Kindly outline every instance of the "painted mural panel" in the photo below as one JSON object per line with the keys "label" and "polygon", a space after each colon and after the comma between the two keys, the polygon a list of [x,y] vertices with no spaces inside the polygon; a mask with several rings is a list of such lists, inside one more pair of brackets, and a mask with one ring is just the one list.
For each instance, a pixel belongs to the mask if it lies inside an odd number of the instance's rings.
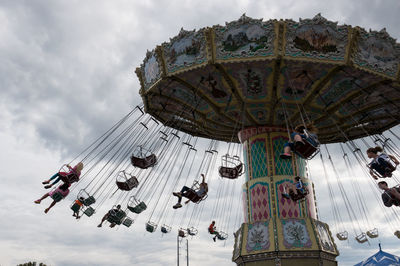
{"label": "painted mural panel", "polygon": [[318,234],[318,238],[323,251],[334,253],[336,252],[336,248],[333,240],[329,231],[328,225],[321,222],[317,220],[314,220],[314,224],[316,229],[316,231]]}
{"label": "painted mural panel", "polygon": [[249,253],[253,252],[257,252],[269,250],[271,244],[270,242],[269,221],[264,221],[262,222],[252,223],[248,224],[248,230],[246,246],[246,251]]}
{"label": "painted mural panel", "polygon": [[224,26],[214,26],[216,50],[216,60],[227,60],[237,58],[266,57],[272,55],[274,50],[273,44],[275,38],[274,25],[274,21],[269,21],[263,22],[261,18],[260,20],[253,19],[243,15],[239,20],[228,23]]}
{"label": "painted mural panel", "polygon": [[359,66],[367,68],[373,71],[379,72],[388,76],[395,78],[399,67],[400,57],[400,44],[396,44],[396,40],[390,37],[384,29],[378,32],[376,31],[372,31],[368,32],[363,29],[360,29],[360,37],[358,43],[357,52],[354,57],[354,63]]}
{"label": "painted mural panel", "polygon": [[156,82],[161,78],[161,68],[155,51],[151,51],[147,51],[146,56],[142,65],[141,66],[142,80],[144,84],[144,89],[146,90],[148,89]]}
{"label": "painted mural panel", "polygon": [[325,59],[337,61],[343,61],[345,57],[346,48],[348,40],[348,27],[344,25],[339,27],[336,23],[327,20],[319,14],[312,19],[302,19],[298,22],[291,20],[287,20],[286,35],[286,41],[285,52],[286,56],[295,57],[303,57],[317,59]]}
{"label": "painted mural panel", "polygon": [[167,71],[169,73],[173,73],[178,71],[184,68],[186,69],[190,67],[202,64],[207,62],[206,44],[205,33],[204,28],[196,32],[195,30],[191,31],[186,31],[181,28],[179,35],[171,39],[169,43],[165,43],[162,45],[164,57],[165,58]]}
{"label": "painted mural panel", "polygon": [[312,242],[306,221],[301,219],[281,219],[283,234],[283,244],[286,249],[299,248],[312,248]]}
{"label": "painted mural panel", "polygon": [[252,185],[251,185],[249,190],[250,194],[251,214],[252,223],[253,222],[259,221],[267,219],[271,217],[270,195],[270,188],[268,183],[264,182],[258,182]]}

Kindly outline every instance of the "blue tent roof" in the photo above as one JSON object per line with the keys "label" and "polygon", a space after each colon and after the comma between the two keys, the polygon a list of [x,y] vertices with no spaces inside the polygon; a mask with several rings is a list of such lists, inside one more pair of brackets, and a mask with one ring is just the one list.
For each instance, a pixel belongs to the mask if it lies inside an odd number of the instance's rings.
{"label": "blue tent roof", "polygon": [[353,266],[371,266],[375,265],[386,266],[400,266],[400,257],[387,253],[382,251],[380,246],[379,244],[380,251],[375,254],[367,259]]}

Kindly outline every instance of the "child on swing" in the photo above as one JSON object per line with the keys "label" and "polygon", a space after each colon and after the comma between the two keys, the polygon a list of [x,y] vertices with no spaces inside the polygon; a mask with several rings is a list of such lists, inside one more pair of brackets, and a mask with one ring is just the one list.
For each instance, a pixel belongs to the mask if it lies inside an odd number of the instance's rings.
{"label": "child on swing", "polygon": [[284,147],[284,152],[279,156],[283,159],[290,159],[292,156],[291,151],[293,151],[302,146],[305,145],[304,140],[306,140],[312,145],[316,148],[319,144],[319,142],[316,134],[317,130],[317,129],[314,125],[310,124],[308,125],[299,125],[295,127],[294,131],[290,136],[290,141],[285,144]]}
{"label": "child on swing", "polygon": [[[378,146],[374,147],[376,148],[370,148],[366,151],[367,153],[368,158],[374,159],[367,165],[370,169],[370,173],[372,177],[377,181],[378,177],[374,172],[374,169],[383,178],[392,176],[392,172],[396,169],[397,165],[399,165],[399,161],[392,155],[388,155],[384,153],[382,147]],[[394,166],[390,161],[392,160],[395,164]],[[379,155],[377,154],[380,153]]]}

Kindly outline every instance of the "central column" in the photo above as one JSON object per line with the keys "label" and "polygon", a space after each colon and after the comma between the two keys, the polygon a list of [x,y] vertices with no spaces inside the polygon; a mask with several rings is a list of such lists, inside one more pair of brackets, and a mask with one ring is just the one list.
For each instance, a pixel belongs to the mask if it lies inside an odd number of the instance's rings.
{"label": "central column", "polygon": [[[313,185],[307,174],[306,161],[293,153],[292,159],[284,160],[280,158],[284,145],[288,140],[288,135],[286,129],[282,128],[264,126],[247,128],[239,132],[239,138],[243,146],[246,181],[242,190],[244,216],[245,222],[235,235],[235,247],[232,260],[239,265],[294,265],[298,266],[305,265],[337,265],[335,258],[338,254],[337,250],[327,224],[318,221]],[[304,200],[295,202],[281,197],[285,185],[294,184],[294,176],[300,176],[309,193]]]}

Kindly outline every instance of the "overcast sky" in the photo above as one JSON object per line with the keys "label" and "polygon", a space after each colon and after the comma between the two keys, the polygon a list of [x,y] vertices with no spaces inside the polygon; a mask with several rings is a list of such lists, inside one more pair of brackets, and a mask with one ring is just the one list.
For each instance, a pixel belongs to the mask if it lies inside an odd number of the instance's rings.
{"label": "overcast sky", "polygon": [[[210,1],[160,1],[109,1],[95,0],[89,1],[1,0],[0,5],[0,158],[0,265],[13,265],[31,260],[36,260],[52,265],[172,265],[176,262],[176,239],[174,234],[161,238],[161,234],[149,234],[144,232],[144,220],[129,229],[109,230],[96,228],[100,215],[77,222],[73,220],[66,201],[59,204],[46,216],[43,212],[44,205],[35,206],[32,201],[44,192],[40,183],[84,148],[102,132],[107,129],[141,101],[138,93],[139,83],[133,70],[140,65],[147,51],[176,35],[182,27],[189,30],[219,24],[238,19],[244,13],[252,18],[277,19],[313,18],[318,12],[331,21],[378,30],[385,28],[392,37],[400,39],[400,4],[398,0],[316,1]],[[191,265],[231,265],[232,242],[214,244],[204,233],[190,241]],[[371,240],[371,245],[336,241],[342,256],[337,258],[341,265],[352,265],[376,252],[378,241],[382,242],[384,250],[400,256],[399,242],[388,229],[379,240]],[[332,218],[329,212],[330,201],[320,195],[326,195],[326,184],[321,180],[314,180],[321,220],[332,225]],[[377,226],[385,227],[378,208],[371,210],[371,216],[376,217]],[[312,165],[312,173],[320,173],[322,169],[316,160]],[[207,226],[208,221],[205,217],[201,222],[203,227]]]}

